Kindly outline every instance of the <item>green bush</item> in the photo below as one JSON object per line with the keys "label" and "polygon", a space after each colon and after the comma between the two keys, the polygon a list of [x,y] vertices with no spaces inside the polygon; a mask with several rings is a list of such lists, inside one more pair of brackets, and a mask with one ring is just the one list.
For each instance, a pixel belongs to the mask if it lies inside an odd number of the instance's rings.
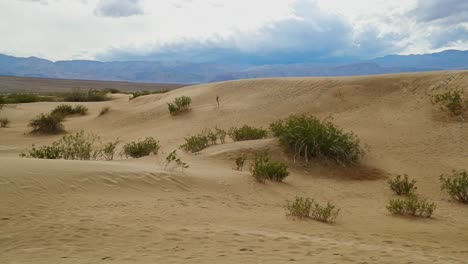
{"label": "green bush", "polygon": [[398,215],[407,215],[419,217],[424,217],[428,218],[432,216],[433,213],[436,208],[435,204],[424,199],[420,199],[415,195],[411,195],[405,199],[392,199],[387,206],[387,210],[393,214]]}
{"label": "green bush", "polygon": [[30,121],[28,126],[32,128],[32,133],[38,133],[51,134],[64,132],[64,130],[62,122],[64,118],[62,115],[52,114],[41,114],[30,120]]}
{"label": "green bush", "polygon": [[399,174],[396,178],[388,180],[388,184],[390,185],[390,189],[396,193],[398,195],[405,195],[412,194],[416,191],[417,187],[415,186],[416,182],[415,180],[409,181],[408,177],[409,176],[405,174],[403,178]]}
{"label": "green bush", "polygon": [[330,159],[342,164],[352,164],[360,161],[364,152],[360,145],[359,139],[352,133],[346,133],[327,120],[322,121],[313,116],[301,115],[292,115],[289,118],[272,123],[270,127],[274,135],[279,138],[280,142],[297,156],[303,157],[307,161],[313,157]]}
{"label": "green bush", "polygon": [[6,101],[2,95],[0,95],[0,110],[3,108],[6,103]]}
{"label": "green bush", "polygon": [[189,165],[181,160],[181,159],[177,154],[177,150],[173,150],[166,158],[166,163],[164,167],[165,168],[166,168],[173,162],[175,163],[175,167],[179,167],[184,169],[189,168]]}
{"label": "green bush", "polygon": [[212,145],[216,145],[219,141],[221,144],[225,144],[226,131],[225,131],[216,127],[214,131],[209,129],[205,129],[200,133],[196,135],[185,138],[185,144],[181,145],[180,148],[188,152],[194,153],[202,150]]}
{"label": "green bush", "polygon": [[185,144],[181,145],[180,148],[181,148],[185,151],[193,153],[200,151],[210,146],[210,141],[207,135],[203,134],[197,134],[199,135],[192,136],[185,138]]}
{"label": "green bush", "polygon": [[246,155],[242,155],[242,156],[237,157],[235,161],[236,166],[236,170],[241,171],[242,171],[242,170],[244,166],[244,164],[247,158]]}
{"label": "green bush", "polygon": [[107,114],[111,109],[109,106],[105,106],[107,107],[103,107],[100,112],[99,115],[100,116]]}
{"label": "green bush", "polygon": [[152,137],[146,137],[145,139],[141,141],[128,143],[124,145],[123,149],[123,153],[124,153],[126,157],[138,158],[151,155],[152,154],[157,155],[160,148],[160,146],[159,141],[158,141]]}
{"label": "green bush", "polygon": [[433,97],[433,103],[438,105],[442,108],[441,109],[449,111],[452,115],[456,116],[460,116],[464,113],[463,112],[467,107],[468,103],[465,99],[463,90],[452,90],[441,94],[435,95]]}
{"label": "green bush", "polygon": [[168,90],[163,90],[151,91],[143,90],[145,91],[140,91],[132,92],[131,95],[130,100],[132,100],[138,97],[143,96],[154,94],[160,94],[165,93],[170,91]]}
{"label": "green bush", "polygon": [[264,129],[260,128],[256,128],[245,125],[243,127],[239,128],[231,128],[228,133],[231,138],[235,141],[240,141],[251,140],[262,139],[267,137],[268,131]]}
{"label": "green bush", "polygon": [[270,156],[264,153],[256,156],[254,163],[252,164],[251,171],[252,175],[258,182],[265,183],[266,180],[274,181],[278,182],[282,182],[289,174],[287,165],[281,162],[275,161],[270,161]]}
{"label": "green bush", "polygon": [[28,153],[23,153],[19,156],[43,159],[55,159],[78,160],[95,160],[100,159],[111,160],[114,156],[115,149],[118,143],[117,141],[108,143],[103,145],[96,143],[100,143],[100,139],[98,136],[91,134],[85,134],[83,130],[74,134],[64,136],[59,140],[54,142],[49,146],[43,146],[36,148],[34,144],[31,149],[26,152]]}
{"label": "green bush", "polygon": [[105,101],[110,100],[110,99],[105,91],[101,91],[93,89],[91,89],[87,91],[83,91],[79,88],[75,88],[70,92],[65,94],[63,98],[65,102],[92,102]]}
{"label": "green bush", "polygon": [[5,99],[6,103],[13,104],[24,103],[28,103],[39,102],[40,100],[39,96],[35,94],[25,93],[11,93],[13,94],[8,94]]}
{"label": "green bush", "polygon": [[0,118],[0,126],[1,128],[5,128],[9,125],[10,121],[8,118]]}
{"label": "green bush", "polygon": [[336,219],[340,211],[336,206],[329,202],[324,206],[321,205],[313,200],[314,199],[300,197],[296,197],[293,202],[288,202],[286,206],[287,212],[288,210],[289,215],[295,216],[301,218],[310,218],[322,222],[329,223],[333,223]]}
{"label": "green bush", "polygon": [[52,110],[51,114],[56,115],[61,115],[64,117],[71,115],[85,115],[88,113],[88,109],[86,106],[82,105],[77,105],[73,107],[73,106],[65,104],[61,104]]}
{"label": "green bush", "polygon": [[458,171],[454,170],[452,174],[447,176],[443,175],[439,176],[442,183],[442,190],[446,190],[452,198],[458,201],[463,203],[468,204],[468,173],[466,170],[462,170]]}
{"label": "green bush", "polygon": [[117,94],[117,93],[121,93],[122,92],[118,89],[114,88],[108,88],[104,90],[106,93]]}
{"label": "green bush", "polygon": [[191,98],[187,96],[183,96],[175,98],[174,102],[170,103],[168,103],[168,108],[171,115],[175,115],[186,112],[190,110]]}

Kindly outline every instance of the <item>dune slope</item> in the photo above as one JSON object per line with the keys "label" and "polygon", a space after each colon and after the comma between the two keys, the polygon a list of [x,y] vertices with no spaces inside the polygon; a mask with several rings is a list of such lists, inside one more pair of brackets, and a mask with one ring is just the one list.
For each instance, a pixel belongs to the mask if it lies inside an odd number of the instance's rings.
{"label": "dune slope", "polygon": [[[49,111],[60,103],[39,103],[8,106],[0,113],[12,121],[11,127],[0,130],[0,256],[2,263],[95,263],[106,261],[117,263],[240,263],[282,263],[293,261],[300,263],[465,263],[468,258],[468,207],[454,202],[440,189],[439,175],[455,169],[468,169],[468,123],[449,118],[431,104],[430,95],[450,89],[464,89],[468,94],[468,72],[440,72],[344,78],[298,78],[245,80],[186,87],[163,94],[145,96],[129,101],[126,95],[116,95],[114,101],[85,104],[91,109],[88,116],[67,118],[65,125],[68,132],[83,130],[100,135],[103,141],[118,139],[122,142],[128,142],[151,135],[160,140],[163,149],[159,155],[136,159],[117,158],[113,161],[75,161],[24,159],[17,155],[32,145],[48,144],[61,136],[41,136],[28,134],[27,121],[39,113]],[[166,155],[184,142],[184,137],[200,132],[205,128],[240,126],[244,124],[267,127],[271,122],[295,113],[310,113],[322,118],[331,116],[337,125],[358,135],[368,152],[363,163],[379,175],[372,179],[349,176],[367,172],[314,163],[304,167],[293,163],[274,139],[238,142],[214,146],[195,154],[178,153],[191,167],[187,169],[164,169],[163,163]],[[386,177],[406,173],[416,179],[419,193],[438,204],[433,219],[419,219],[391,216],[385,207],[389,199],[394,198],[386,183]],[[267,150],[291,165],[291,175],[281,184],[275,183],[259,184],[254,181],[247,169],[240,171],[233,170],[235,157],[243,153],[250,154],[260,150]],[[284,203],[297,195],[310,196],[321,202],[331,201],[341,208],[340,216],[334,225],[285,217]],[[193,105],[190,113],[174,117],[169,115],[166,103],[181,95],[192,96]],[[111,106],[111,111],[106,116],[97,116],[103,106]],[[215,106],[217,95],[220,99],[220,107]]]}

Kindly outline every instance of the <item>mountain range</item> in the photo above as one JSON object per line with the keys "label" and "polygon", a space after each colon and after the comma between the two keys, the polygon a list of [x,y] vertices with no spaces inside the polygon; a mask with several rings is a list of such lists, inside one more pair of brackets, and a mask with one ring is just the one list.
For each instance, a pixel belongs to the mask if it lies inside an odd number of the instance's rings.
{"label": "mountain range", "polygon": [[376,74],[450,70],[461,70],[468,69],[468,51],[448,50],[439,53],[416,55],[391,55],[374,59],[349,63],[304,63],[255,65],[239,62],[234,63],[208,62],[204,63],[143,61],[124,61],[106,62],[85,60],[53,61],[35,57],[22,58],[0,54],[0,75],[9,76],[36,77],[70,79],[101,80],[138,82],[157,83],[201,83],[250,78],[275,77],[333,76],[372,75]]}

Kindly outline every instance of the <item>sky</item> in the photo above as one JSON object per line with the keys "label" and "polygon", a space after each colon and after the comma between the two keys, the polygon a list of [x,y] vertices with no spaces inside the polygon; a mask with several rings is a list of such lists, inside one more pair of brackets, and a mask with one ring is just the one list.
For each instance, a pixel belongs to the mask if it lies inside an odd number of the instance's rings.
{"label": "sky", "polygon": [[201,62],[219,61],[265,63],[325,62],[372,58],[392,54],[420,54],[452,49],[468,50],[468,0],[238,0],[0,0],[0,54],[26,57],[33,56],[55,60],[83,59],[108,61],[121,60],[169,60]]}

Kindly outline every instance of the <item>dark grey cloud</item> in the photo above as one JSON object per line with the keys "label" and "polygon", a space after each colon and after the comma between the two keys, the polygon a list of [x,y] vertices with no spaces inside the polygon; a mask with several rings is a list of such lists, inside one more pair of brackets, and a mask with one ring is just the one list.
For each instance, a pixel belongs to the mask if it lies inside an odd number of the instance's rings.
{"label": "dark grey cloud", "polygon": [[223,39],[215,38],[207,41],[191,40],[184,40],[179,42],[151,48],[145,47],[144,50],[153,50],[149,53],[137,49],[115,48],[97,56],[99,60],[146,60],[169,61],[214,62],[223,62],[257,64],[319,62],[337,62],[350,61],[360,58],[368,58],[388,54],[394,46],[397,36],[378,36],[377,28],[369,28],[356,37],[353,32],[353,27],[349,21],[338,15],[322,12],[314,1],[298,0],[294,6],[295,18],[275,22],[260,29],[254,33],[241,33],[229,39]]}
{"label": "dark grey cloud", "polygon": [[418,22],[436,22],[453,24],[452,23],[468,22],[468,0],[419,0],[416,8],[410,12],[416,18]]}
{"label": "dark grey cloud", "polygon": [[125,17],[144,14],[144,11],[142,5],[141,0],[100,0],[97,5],[95,9],[95,14],[99,16],[108,17],[115,17],[113,18]]}

